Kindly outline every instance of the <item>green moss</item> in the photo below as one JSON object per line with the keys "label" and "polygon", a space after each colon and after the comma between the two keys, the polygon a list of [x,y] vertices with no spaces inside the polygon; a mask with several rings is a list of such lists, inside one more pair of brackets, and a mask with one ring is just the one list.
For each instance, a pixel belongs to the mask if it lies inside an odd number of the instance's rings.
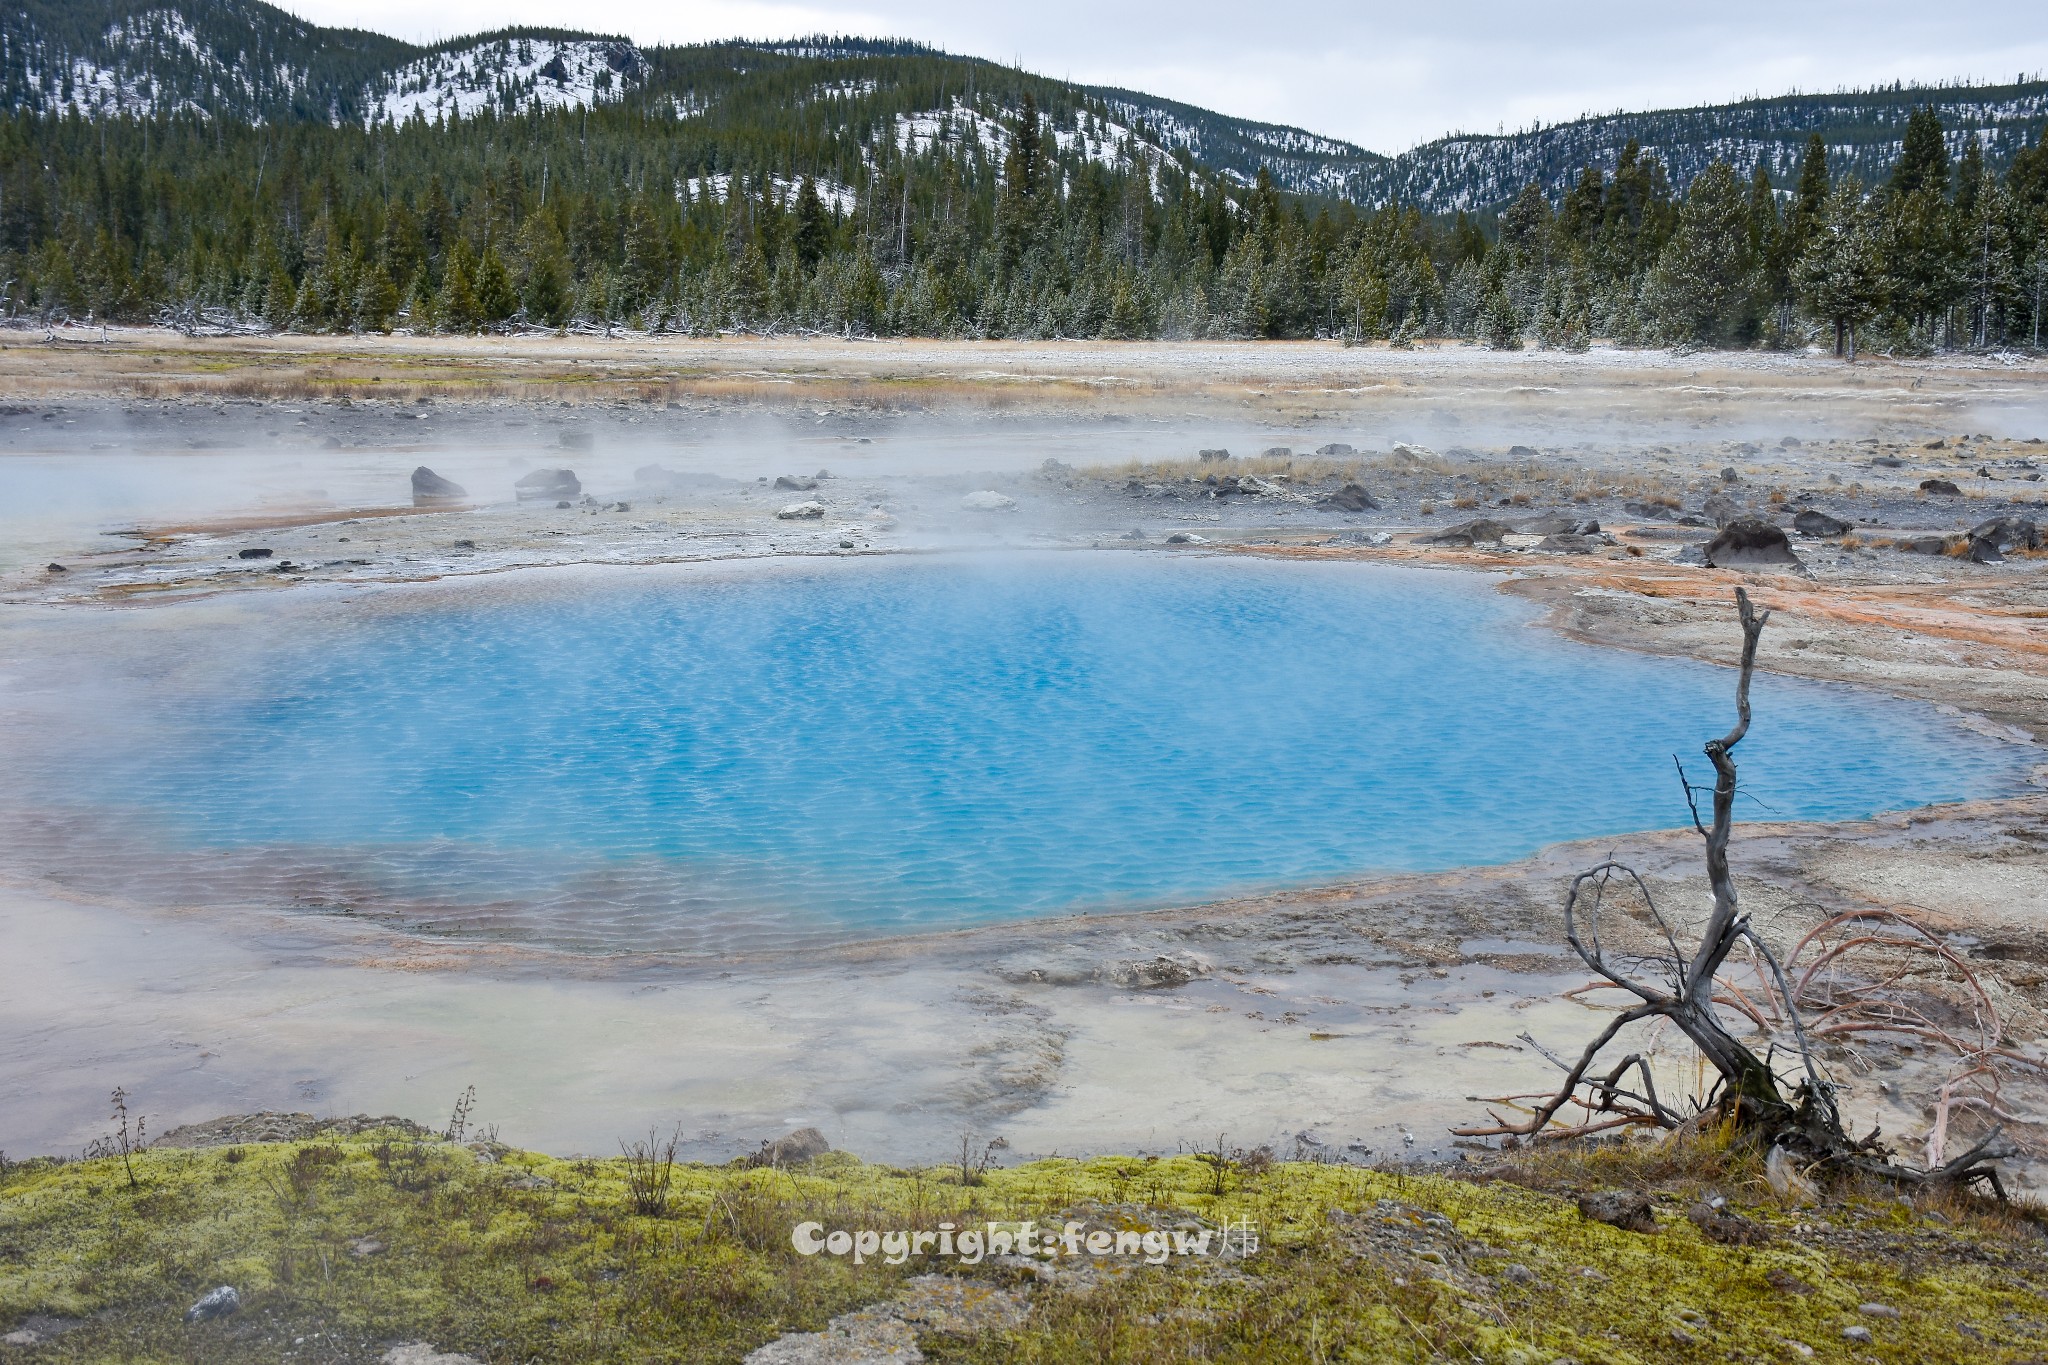
{"label": "green moss", "polygon": [[[1821,1360],[2019,1361],[2048,1349],[2038,1231],[1988,1220],[1936,1225],[1874,1195],[1817,1214],[1748,1207],[1779,1234],[1762,1248],[1716,1245],[1682,1216],[1683,1187],[1651,1236],[1584,1220],[1568,1197],[1516,1185],[1293,1163],[1233,1176],[1218,1197],[1212,1167],[1192,1157],[1040,1161],[963,1185],[956,1170],[897,1170],[834,1153],[799,1172],[680,1166],[663,1216],[632,1213],[622,1160],[571,1161],[496,1147],[493,1161],[457,1145],[372,1134],[328,1141],[143,1154],[131,1189],[118,1160],[20,1165],[0,1179],[0,1330],[35,1312],[84,1320],[35,1352],[51,1360],[279,1360],[300,1337],[322,1344],[317,1359],[372,1360],[392,1341],[422,1340],[496,1361],[730,1361],[786,1330],[818,1330],[831,1316],[893,1295],[908,1275],[962,1266],[920,1257],[898,1267],[793,1252],[792,1225],[933,1229],[943,1220],[1057,1222],[1081,1205],[1109,1219],[1254,1219],[1262,1235],[1257,1255],[1063,1276],[1036,1292],[1026,1326],[1000,1338],[929,1341],[926,1353],[944,1361],[1557,1361],[1794,1360],[1797,1341]],[[243,1312],[187,1328],[183,1309],[224,1282],[241,1291]],[[1858,1306],[1875,1300],[1901,1310],[1897,1320],[1860,1316]],[[1378,1204],[1447,1216],[1455,1232]],[[1857,1346],[1840,1333],[1867,1325],[1875,1342]],[[1017,1276],[986,1264],[970,1274]]]}

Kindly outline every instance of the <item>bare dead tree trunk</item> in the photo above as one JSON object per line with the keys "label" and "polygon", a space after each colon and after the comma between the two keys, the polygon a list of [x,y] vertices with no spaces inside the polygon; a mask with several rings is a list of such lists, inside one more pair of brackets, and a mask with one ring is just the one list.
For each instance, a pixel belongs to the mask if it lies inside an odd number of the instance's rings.
{"label": "bare dead tree trunk", "polygon": [[[1632,1124],[1674,1128],[1686,1119],[1658,1098],[1648,1063],[1634,1052],[1601,1076],[1594,1069],[1603,1051],[1630,1025],[1652,1018],[1665,1018],[1695,1046],[1720,1078],[1704,1105],[1742,1130],[1829,1164],[1909,1181],[1986,1182],[1999,1189],[1997,1177],[1984,1163],[2004,1154],[1996,1149],[1996,1134],[1945,1166],[1922,1172],[1892,1165],[1874,1133],[1859,1142],[1844,1131],[1831,1086],[1820,1075],[1795,995],[1781,964],[1742,912],[1729,858],[1738,776],[1734,753],[1752,725],[1750,692],[1760,638],[1770,613],[1756,611],[1744,588],[1735,593],[1743,637],[1736,691],[1736,722],[1726,735],[1707,741],[1703,750],[1715,772],[1709,824],[1702,821],[1694,789],[1679,770],[1696,829],[1704,838],[1706,870],[1714,904],[1689,955],[1639,874],[1611,860],[1577,875],[1565,903],[1566,939],[1584,963],[1604,981],[1634,997],[1569,1065],[1545,1052],[1567,1076],[1525,1123],[1456,1129],[1459,1136],[1572,1137]],[[1757,952],[1790,1021],[1800,1063],[1796,1076],[1782,1077],[1724,1024],[1716,1005],[1716,981],[1734,950],[1745,941]],[[1666,950],[1652,958],[1621,962],[1603,944],[1600,927],[1607,891],[1618,884],[1634,889],[1663,940]],[[1588,1122],[1559,1130],[1552,1126],[1567,1104],[1588,1110]],[[1645,969],[1655,969],[1661,980],[1644,979]]]}

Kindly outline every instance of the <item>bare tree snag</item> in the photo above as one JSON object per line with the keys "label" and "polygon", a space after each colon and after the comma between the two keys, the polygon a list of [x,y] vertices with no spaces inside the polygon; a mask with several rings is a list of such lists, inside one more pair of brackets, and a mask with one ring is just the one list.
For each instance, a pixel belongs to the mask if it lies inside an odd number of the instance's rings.
{"label": "bare tree snag", "polygon": [[[1714,773],[1710,823],[1703,821],[1690,783],[1685,792],[1701,837],[1713,906],[1689,954],[1636,871],[1612,860],[1580,873],[1572,882],[1564,907],[1568,943],[1599,980],[1586,989],[1616,989],[1633,998],[1570,1064],[1524,1035],[1523,1039],[1566,1073],[1562,1082],[1536,1105],[1527,1120],[1452,1130],[1459,1135],[1550,1141],[1636,1125],[1675,1128],[1694,1115],[1679,1113],[1659,1098],[1647,1062],[1635,1052],[1601,1072],[1601,1054],[1633,1023],[1662,1018],[1688,1039],[1719,1077],[1695,1112],[1709,1112],[1738,1131],[1786,1149],[1817,1167],[1862,1171],[1905,1183],[1986,1183],[2004,1196],[1996,1174],[1987,1163],[2002,1156],[1996,1131],[1956,1159],[1937,1165],[1955,1085],[1978,1075],[1999,1056],[1997,1023],[1979,1010],[1974,1046],[1955,1046],[1968,1068],[1944,1088],[1928,1169],[1897,1166],[1875,1132],[1859,1141],[1845,1133],[1832,1087],[1819,1070],[1803,1007],[1813,1000],[1817,977],[1857,943],[1874,941],[1852,924],[1846,940],[1819,947],[1793,980],[1742,911],[1728,857],[1739,776],[1734,754],[1751,726],[1750,691],[1759,641],[1768,618],[1739,587],[1734,594],[1743,635],[1733,728],[1703,746]],[[1886,996],[1881,982],[1830,1002],[1818,1018],[1832,1033],[1868,1029],[1932,1035],[1930,1023]],[[1603,942],[1601,925],[1610,890],[1629,890],[1641,902],[1665,947],[1651,956],[1621,956]],[[1780,1049],[1769,1042],[1762,1057],[1732,1031],[1723,1011],[1750,1022],[1765,1037],[1786,1030],[1797,1068],[1782,1075],[1771,1065]],[[1723,973],[1737,947],[1747,948],[1761,998],[1754,1000]],[[1923,932],[1920,946],[1953,960],[1948,950]],[[1793,955],[1795,962],[1823,931],[1816,929]],[[1568,1106],[1582,1113],[1574,1123],[1559,1121]],[[1911,936],[1900,932],[1885,942],[1906,944]],[[1521,1107],[1521,1095],[1498,1101]]]}

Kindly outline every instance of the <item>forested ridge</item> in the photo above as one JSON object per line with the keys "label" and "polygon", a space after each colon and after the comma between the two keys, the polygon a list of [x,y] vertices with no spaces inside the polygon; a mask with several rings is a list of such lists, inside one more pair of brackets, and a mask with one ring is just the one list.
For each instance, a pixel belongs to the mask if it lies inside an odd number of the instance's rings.
{"label": "forested ridge", "polygon": [[[2039,140],[1948,128],[1932,103],[1912,110],[1889,168],[1813,132],[1798,158],[1741,148],[1682,177],[1631,138],[1610,149],[1579,143],[1587,166],[1564,188],[1546,171],[1503,207],[1428,214],[1411,201],[1375,208],[1211,166],[1126,100],[905,44],[852,42],[655,49],[539,31],[487,35],[435,53],[367,35],[335,59],[344,76],[305,77],[272,92],[298,113],[233,118],[157,92],[200,89],[202,65],[232,71],[217,29],[190,70],[101,84],[154,102],[84,117],[76,101],[19,98],[0,122],[0,271],[7,315],[328,332],[574,326],[988,337],[1458,337],[1497,346],[1585,347],[1597,335],[1623,344],[1867,348],[2038,346],[2048,292],[2048,157]],[[1342,145],[1248,124],[1235,146],[1319,157]],[[72,94],[15,41],[5,53],[18,88]],[[589,103],[542,104],[575,78],[588,80]],[[264,32],[267,53],[332,31]],[[470,104],[449,103],[434,82],[468,82]],[[560,58],[582,54],[594,75],[577,76]]]}

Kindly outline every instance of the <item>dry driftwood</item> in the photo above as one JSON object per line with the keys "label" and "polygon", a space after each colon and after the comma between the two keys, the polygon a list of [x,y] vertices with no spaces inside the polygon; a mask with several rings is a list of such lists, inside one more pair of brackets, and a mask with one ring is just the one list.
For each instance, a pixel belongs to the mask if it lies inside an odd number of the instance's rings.
{"label": "dry driftwood", "polygon": [[[1965,1102],[1996,1113],[1997,1022],[1989,998],[1959,958],[1896,911],[1873,911],[1833,917],[1800,942],[1789,973],[1742,912],[1728,860],[1738,776],[1734,753],[1751,725],[1750,691],[1758,644],[1770,613],[1756,611],[1744,589],[1736,589],[1736,603],[1743,633],[1733,729],[1703,746],[1714,771],[1710,824],[1703,821],[1690,783],[1685,792],[1704,843],[1713,907],[1689,953],[1638,873],[1620,862],[1607,861],[1576,876],[1565,901],[1567,941],[1598,980],[1582,990],[1617,990],[1632,999],[1570,1064],[1523,1035],[1523,1039],[1566,1073],[1560,1086],[1539,1096],[1503,1096],[1503,1105],[1538,1099],[1526,1120],[1455,1129],[1458,1135],[1553,1141],[1637,1125],[1671,1129],[1690,1119],[1659,1096],[1646,1058],[1635,1052],[1600,1070],[1605,1051],[1633,1023],[1662,1019],[1685,1035],[1719,1079],[1697,1109],[1820,1167],[1862,1171],[1905,1183],[1987,1184],[2004,1197],[1992,1161],[2004,1155],[1997,1131],[1951,1161],[1940,1161],[1950,1109]],[[1907,1032],[1951,1045],[1967,1066],[1943,1088],[1927,1168],[1899,1166],[1875,1134],[1857,1140],[1844,1131],[1832,1084],[1820,1073],[1813,1039],[1860,1031]],[[1848,953],[1880,943],[1943,959],[1974,991],[1972,1036],[1962,1037],[1889,987],[1896,982],[1845,978],[1839,971]],[[1601,919],[1611,888],[1632,890],[1664,943],[1661,952],[1625,959],[1602,942]],[[1785,1048],[1797,1061],[1789,1076],[1774,1070],[1775,1042],[1761,1056],[1732,1031],[1723,1010],[1746,1019],[1766,1035],[1788,1034]],[[1736,950],[1744,949],[1756,973],[1752,991],[1733,983],[1725,968]],[[1568,1106],[1584,1114],[1576,1123],[1559,1121]],[[1957,1097],[1966,1082],[1977,1082],[1979,1093]]]}

